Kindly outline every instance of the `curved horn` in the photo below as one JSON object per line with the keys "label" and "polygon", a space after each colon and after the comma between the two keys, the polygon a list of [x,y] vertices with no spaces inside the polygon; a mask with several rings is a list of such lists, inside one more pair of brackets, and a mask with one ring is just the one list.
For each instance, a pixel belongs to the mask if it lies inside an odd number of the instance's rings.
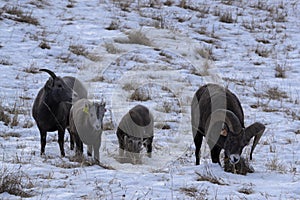
{"label": "curved horn", "polygon": [[224,109],[218,109],[211,114],[207,122],[206,123],[206,132],[205,130],[208,139],[208,143],[210,147],[213,147],[217,142],[220,136],[221,130],[222,132],[222,126],[216,126],[217,121],[218,122],[225,122],[231,131],[235,134],[240,134],[243,128],[241,125],[240,121],[236,115],[231,111]]}
{"label": "curved horn", "polygon": [[42,71],[46,72],[54,79],[57,77],[55,73],[50,70],[46,69],[41,69],[38,71]]}
{"label": "curved horn", "polygon": [[[209,121],[206,122],[206,127],[208,127],[207,131],[208,130],[209,131],[212,126],[217,122],[225,122],[228,126],[230,130],[234,133],[238,134],[242,131],[242,127],[239,119],[238,118],[232,111],[224,109],[219,109],[215,111],[210,115]],[[209,128],[208,126],[209,124]]]}
{"label": "curved horn", "polygon": [[251,139],[253,137],[254,137],[253,144],[251,148],[250,156],[250,160],[252,160],[252,155],[255,148],[264,132],[265,128],[266,127],[262,124],[258,122],[256,122],[245,129],[245,144],[243,145],[247,145]]}

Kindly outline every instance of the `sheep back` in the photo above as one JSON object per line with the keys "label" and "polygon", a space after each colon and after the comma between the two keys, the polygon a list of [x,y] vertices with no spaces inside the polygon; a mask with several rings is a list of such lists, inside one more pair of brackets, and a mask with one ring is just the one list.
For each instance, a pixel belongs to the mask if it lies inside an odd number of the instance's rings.
{"label": "sheep back", "polygon": [[194,96],[192,103],[192,111],[191,109],[192,118],[193,134],[195,138],[196,130],[199,130],[204,133],[207,120],[208,120],[212,112],[218,109],[225,109],[233,112],[237,116],[243,128],[244,126],[244,115],[242,107],[240,102],[236,95],[227,89],[215,84],[207,84],[199,89]]}
{"label": "sheep back", "polygon": [[133,137],[142,139],[146,138],[150,138],[153,137],[153,133],[154,123],[153,116],[146,107],[142,106],[143,105],[138,105],[133,108],[126,114],[124,116],[120,122],[118,128],[120,129],[129,136],[133,136]]}

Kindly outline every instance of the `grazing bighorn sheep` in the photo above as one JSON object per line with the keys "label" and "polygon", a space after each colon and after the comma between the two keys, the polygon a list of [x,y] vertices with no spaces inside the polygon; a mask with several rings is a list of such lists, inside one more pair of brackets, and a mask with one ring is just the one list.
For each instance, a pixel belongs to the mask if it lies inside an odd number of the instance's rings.
{"label": "grazing bighorn sheep", "polygon": [[124,159],[124,151],[126,152],[126,156],[135,164],[141,162],[140,152],[141,152],[143,146],[146,148],[148,157],[151,158],[152,148],[153,134],[154,122],[153,117],[147,107],[141,105],[137,105],[130,110],[126,115],[124,115],[120,122],[116,133],[118,138],[119,144],[119,156]]}
{"label": "grazing bighorn sheep", "polygon": [[199,165],[200,159],[200,150],[203,138],[205,136],[211,151],[211,158],[213,163],[220,163],[219,155],[221,150],[225,149],[225,160],[229,159],[230,163],[235,164],[240,161],[240,156],[244,147],[248,144],[252,137],[254,137],[254,139],[250,154],[250,158],[252,161],[252,154],[262,135],[265,129],[264,125],[257,122],[245,128],[244,123],[244,114],[239,100],[234,94],[227,89],[215,84],[208,84],[199,88],[199,89],[195,94],[192,101],[191,112],[193,137],[196,148],[195,153],[196,161],[196,165]]}
{"label": "grazing bighorn sheep", "polygon": [[70,111],[70,134],[74,137],[76,145],[76,152],[82,154],[83,152],[83,143],[88,145],[88,155],[91,156],[92,154],[92,149],[94,152],[94,158],[96,162],[100,162],[99,155],[99,151],[101,144],[101,140],[103,125],[103,119],[105,112],[105,102],[97,103],[99,102],[92,102],[87,99],[81,99],[74,103]]}
{"label": "grazing bighorn sheep", "polygon": [[[67,76],[62,78],[55,75],[55,73],[47,69],[40,69],[40,71],[47,72],[51,76],[40,91],[35,99],[32,110],[33,117],[37,124],[38,128],[40,132],[41,139],[41,156],[45,153],[46,140],[47,132],[51,131],[50,132],[58,130],[58,141],[62,157],[65,156],[64,147],[64,138],[65,130],[69,123],[68,119],[72,101],[76,101],[84,96],[87,96],[87,92],[84,86],[79,80],[74,77]],[[74,147],[74,143],[71,137],[71,149]],[[81,96],[77,95],[80,94]]]}

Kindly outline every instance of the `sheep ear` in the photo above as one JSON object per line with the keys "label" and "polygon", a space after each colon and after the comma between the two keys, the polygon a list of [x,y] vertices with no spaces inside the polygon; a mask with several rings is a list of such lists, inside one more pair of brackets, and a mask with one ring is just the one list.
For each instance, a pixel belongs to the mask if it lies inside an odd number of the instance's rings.
{"label": "sheep ear", "polygon": [[254,123],[245,129],[244,142],[244,146],[248,144],[253,136],[254,138],[254,139],[250,154],[250,160],[252,160],[252,154],[261,137],[262,136],[265,129],[265,126],[262,124],[258,122],[256,122]]}

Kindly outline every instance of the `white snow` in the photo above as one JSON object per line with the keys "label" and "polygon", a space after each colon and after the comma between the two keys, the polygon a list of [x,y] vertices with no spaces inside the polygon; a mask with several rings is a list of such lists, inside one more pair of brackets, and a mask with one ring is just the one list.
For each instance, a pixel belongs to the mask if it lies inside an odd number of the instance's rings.
{"label": "white snow", "polygon": [[[294,199],[300,199],[300,83],[299,78],[300,48],[299,25],[300,21],[299,0],[258,0],[252,1],[210,0],[204,1],[174,0],[128,0],[124,1],[98,0],[41,1],[23,0],[1,0],[0,5],[0,104],[11,119],[16,118],[18,123],[6,125],[0,120],[0,185],[6,169],[16,174],[22,173],[23,191],[29,193],[32,199]],[[48,78],[46,73],[36,73],[40,67],[53,70],[59,76],[69,75],[78,77],[88,86],[90,98],[94,100],[106,99],[107,109],[104,121],[107,125],[114,125],[114,130],[104,130],[99,158],[103,164],[114,169],[105,169],[99,166],[74,161],[75,152],[69,149],[69,133],[65,134],[66,157],[61,158],[57,140],[57,132],[48,133],[45,156],[40,156],[40,138],[38,129],[31,115],[31,108],[35,97]],[[245,176],[227,173],[218,165],[211,163],[209,149],[205,141],[202,146],[200,166],[195,166],[194,147],[190,123],[190,106],[193,95],[200,86],[210,82],[215,82],[227,87],[238,96],[244,109],[246,127],[256,121],[264,123],[267,128],[253,155],[254,159],[250,163],[256,171]],[[115,133],[116,127],[124,114],[135,105],[140,103],[149,107],[155,117],[155,131],[152,158],[143,157],[143,165],[122,164],[117,161],[118,151],[118,141]],[[148,95],[149,101],[136,101],[131,95],[139,90]],[[197,173],[215,179],[224,184],[220,185],[204,180],[198,181],[199,177]],[[0,194],[0,199],[21,199],[22,197],[4,192]],[[19,20],[31,17],[38,20],[38,25]],[[244,149],[243,156],[249,157],[250,145]],[[276,72],[281,70],[285,73],[283,77],[275,77]],[[144,40],[140,35],[148,37],[149,41]],[[35,124],[29,128],[24,127],[31,123]],[[92,160],[84,154],[88,163]],[[47,48],[41,48],[42,44],[46,44]],[[13,12],[18,10],[22,15]]]}

